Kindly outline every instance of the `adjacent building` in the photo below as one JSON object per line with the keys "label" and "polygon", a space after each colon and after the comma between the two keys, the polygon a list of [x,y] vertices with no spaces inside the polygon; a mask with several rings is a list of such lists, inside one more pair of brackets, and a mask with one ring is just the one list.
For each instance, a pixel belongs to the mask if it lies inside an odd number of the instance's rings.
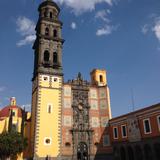
{"label": "adjacent building", "polygon": [[[5,132],[15,131],[21,133],[23,137],[24,136],[29,140],[30,138],[30,127],[31,123],[30,122],[30,117],[31,117],[29,112],[27,112],[19,106],[16,103],[16,99],[17,98],[13,97],[11,98],[10,99],[10,104],[7,106],[6,106],[0,110],[0,133]],[[23,154],[18,155],[17,159],[20,160],[24,158],[22,157],[29,157],[30,153],[30,148],[29,150],[30,142],[30,141],[28,141],[28,145],[29,145],[26,150]]]}
{"label": "adjacent building", "polygon": [[155,104],[157,105],[150,106],[143,109],[138,110],[112,119],[109,122],[110,136],[112,144],[113,150],[113,155],[115,160],[146,160],[159,160],[160,158],[160,104]]}

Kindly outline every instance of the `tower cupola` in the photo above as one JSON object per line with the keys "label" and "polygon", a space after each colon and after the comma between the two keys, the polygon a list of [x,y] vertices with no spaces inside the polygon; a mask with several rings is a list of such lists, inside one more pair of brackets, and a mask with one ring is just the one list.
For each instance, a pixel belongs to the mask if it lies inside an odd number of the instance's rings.
{"label": "tower cupola", "polygon": [[51,0],[47,0],[42,3],[40,5],[38,9],[39,13],[40,13],[40,17],[52,19],[56,19],[60,12],[60,9],[56,3]]}
{"label": "tower cupola", "polygon": [[11,97],[10,100],[10,105],[12,106],[16,106],[16,98],[15,97]]}

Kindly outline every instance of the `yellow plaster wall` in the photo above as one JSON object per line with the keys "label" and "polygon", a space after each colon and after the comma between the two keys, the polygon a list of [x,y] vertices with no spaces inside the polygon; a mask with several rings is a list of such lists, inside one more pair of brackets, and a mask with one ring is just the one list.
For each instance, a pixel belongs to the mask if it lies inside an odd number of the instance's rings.
{"label": "yellow plaster wall", "polygon": [[0,133],[1,133],[5,130],[6,126],[5,128],[6,121],[5,118],[4,120],[0,121]]}
{"label": "yellow plaster wall", "polygon": [[22,118],[15,116],[14,116],[12,120],[12,123],[17,125],[17,131],[20,132],[21,132],[21,128]]}
{"label": "yellow plaster wall", "polygon": [[[59,81],[59,77],[58,76],[44,75],[39,75],[39,81],[40,79],[39,84],[39,85],[43,87],[48,87],[53,86],[51,87],[57,88],[61,87]],[[49,80],[44,80],[44,77],[47,77],[48,79]],[[54,78],[57,78],[57,80],[55,83]]]}
{"label": "yellow plaster wall", "polygon": [[31,118],[31,130],[30,131],[31,137],[30,141],[31,145],[31,150],[30,148],[31,152],[31,156],[33,156],[34,143],[35,133],[34,134],[35,130],[35,126],[36,116],[35,118],[36,110],[36,106],[37,102],[36,104],[37,98],[37,89],[36,92],[35,90],[33,94],[32,92],[32,103]]}
{"label": "yellow plaster wall", "polygon": [[[32,136],[36,145],[34,146],[35,156],[40,157],[46,157],[47,155],[51,157],[56,157],[59,155],[60,145],[60,137],[61,109],[61,102],[62,82],[62,77],[52,76],[50,75],[48,81],[44,81],[43,78],[46,75],[39,75],[39,81],[37,90],[38,96],[34,93],[32,97],[32,113],[33,111],[32,115]],[[51,145],[45,145],[44,141],[47,137],[51,138]],[[48,104],[50,104],[53,106],[52,110],[52,114],[47,112]],[[38,114],[36,129],[37,132],[34,138],[34,131],[35,121]],[[54,78],[59,78],[56,82],[52,79]]]}
{"label": "yellow plaster wall", "polygon": [[[9,117],[4,117],[4,120],[0,121],[0,133],[5,132],[3,131],[8,131],[9,119]],[[20,117],[14,116],[12,120],[13,125],[14,124],[17,124],[17,131],[20,132],[21,132],[21,126],[22,118]]]}
{"label": "yellow plaster wall", "polygon": [[[59,153],[59,132],[58,124],[59,122],[59,112],[60,108],[59,103],[59,92],[61,91],[55,90],[41,89],[41,99],[40,104],[41,102],[40,116],[40,120],[39,139],[38,154],[40,157],[44,157],[47,155],[51,155],[49,156],[56,157]],[[52,144],[50,145],[45,145],[44,142],[44,138],[46,137],[51,137],[52,139]],[[51,113],[47,113],[47,107],[48,103],[53,104],[53,112]]]}

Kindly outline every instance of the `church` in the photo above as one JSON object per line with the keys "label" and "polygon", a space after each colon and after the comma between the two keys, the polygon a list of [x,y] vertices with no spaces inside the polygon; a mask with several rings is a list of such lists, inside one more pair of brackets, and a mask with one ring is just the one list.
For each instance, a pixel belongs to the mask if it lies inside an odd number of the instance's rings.
{"label": "church", "polygon": [[[107,160],[117,159],[126,160],[137,160],[136,156],[140,154],[140,148],[138,154],[135,154],[134,148],[135,146],[130,143],[143,142],[146,139],[155,137],[155,142],[157,147],[153,154],[147,157],[158,160],[160,151],[160,142],[159,138],[160,130],[160,104],[154,105],[145,110],[141,110],[133,113],[112,119],[110,100],[110,94],[107,79],[107,74],[105,69],[93,69],[90,74],[91,80],[89,81],[84,80],[82,75],[79,72],[75,78],[64,83],[62,59],[62,53],[64,40],[61,33],[63,24],[59,19],[60,9],[58,5],[51,0],[46,0],[41,3],[38,8],[39,14],[39,18],[35,29],[36,31],[36,39],[33,45],[34,55],[34,65],[32,81],[32,96],[31,113],[26,112],[24,117],[24,110],[17,106],[15,97],[11,99],[11,104],[0,111],[0,133],[7,130],[9,123],[9,117],[13,116],[12,126],[20,133],[23,129],[24,134],[28,139],[28,147],[18,158],[19,160],[23,159],[46,160]],[[156,133],[152,134],[151,130],[152,124],[155,124]],[[144,117],[146,121],[143,121],[141,125],[140,123],[139,117]],[[151,122],[149,120],[153,111],[154,115]],[[139,160],[143,159],[144,154],[142,154]],[[147,136],[142,136],[144,131]],[[137,139],[133,136],[137,133]],[[127,146],[130,146],[130,150],[128,150]],[[138,146],[142,148],[144,146]],[[142,111],[144,115],[142,116]]]}
{"label": "church", "polygon": [[[34,72],[32,82],[33,82],[32,93],[32,102],[31,125],[31,140],[32,156],[36,159],[48,157],[51,159],[61,158],[66,159],[87,159],[93,159],[96,153],[97,145],[99,145],[100,139],[111,116],[109,92],[109,89],[107,85],[106,72],[105,70],[94,69],[91,73],[91,82],[85,81],[80,72],[75,79],[64,83],[63,77],[62,50],[64,41],[61,33],[62,27],[62,23],[59,19],[60,8],[52,1],[48,0],[41,3],[38,10],[39,12],[39,17],[36,29],[36,33],[37,37],[33,46],[35,58],[34,65]],[[101,147],[101,151],[104,155],[107,151],[107,148],[103,145]],[[104,136],[105,141],[109,141],[107,131]]]}

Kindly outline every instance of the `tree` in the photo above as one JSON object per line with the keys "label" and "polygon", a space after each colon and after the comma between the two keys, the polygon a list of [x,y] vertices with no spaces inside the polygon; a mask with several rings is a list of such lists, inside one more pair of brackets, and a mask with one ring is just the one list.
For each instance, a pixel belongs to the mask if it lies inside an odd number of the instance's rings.
{"label": "tree", "polygon": [[13,112],[14,111],[10,110],[9,123],[8,128],[8,132],[11,132],[12,130],[12,124],[13,116]]}
{"label": "tree", "polygon": [[17,153],[18,154],[22,153],[27,146],[27,139],[23,137],[20,133],[12,131],[13,132],[5,132],[1,134],[0,135],[0,157],[2,160],[9,157],[13,158],[13,159],[17,157]]}

